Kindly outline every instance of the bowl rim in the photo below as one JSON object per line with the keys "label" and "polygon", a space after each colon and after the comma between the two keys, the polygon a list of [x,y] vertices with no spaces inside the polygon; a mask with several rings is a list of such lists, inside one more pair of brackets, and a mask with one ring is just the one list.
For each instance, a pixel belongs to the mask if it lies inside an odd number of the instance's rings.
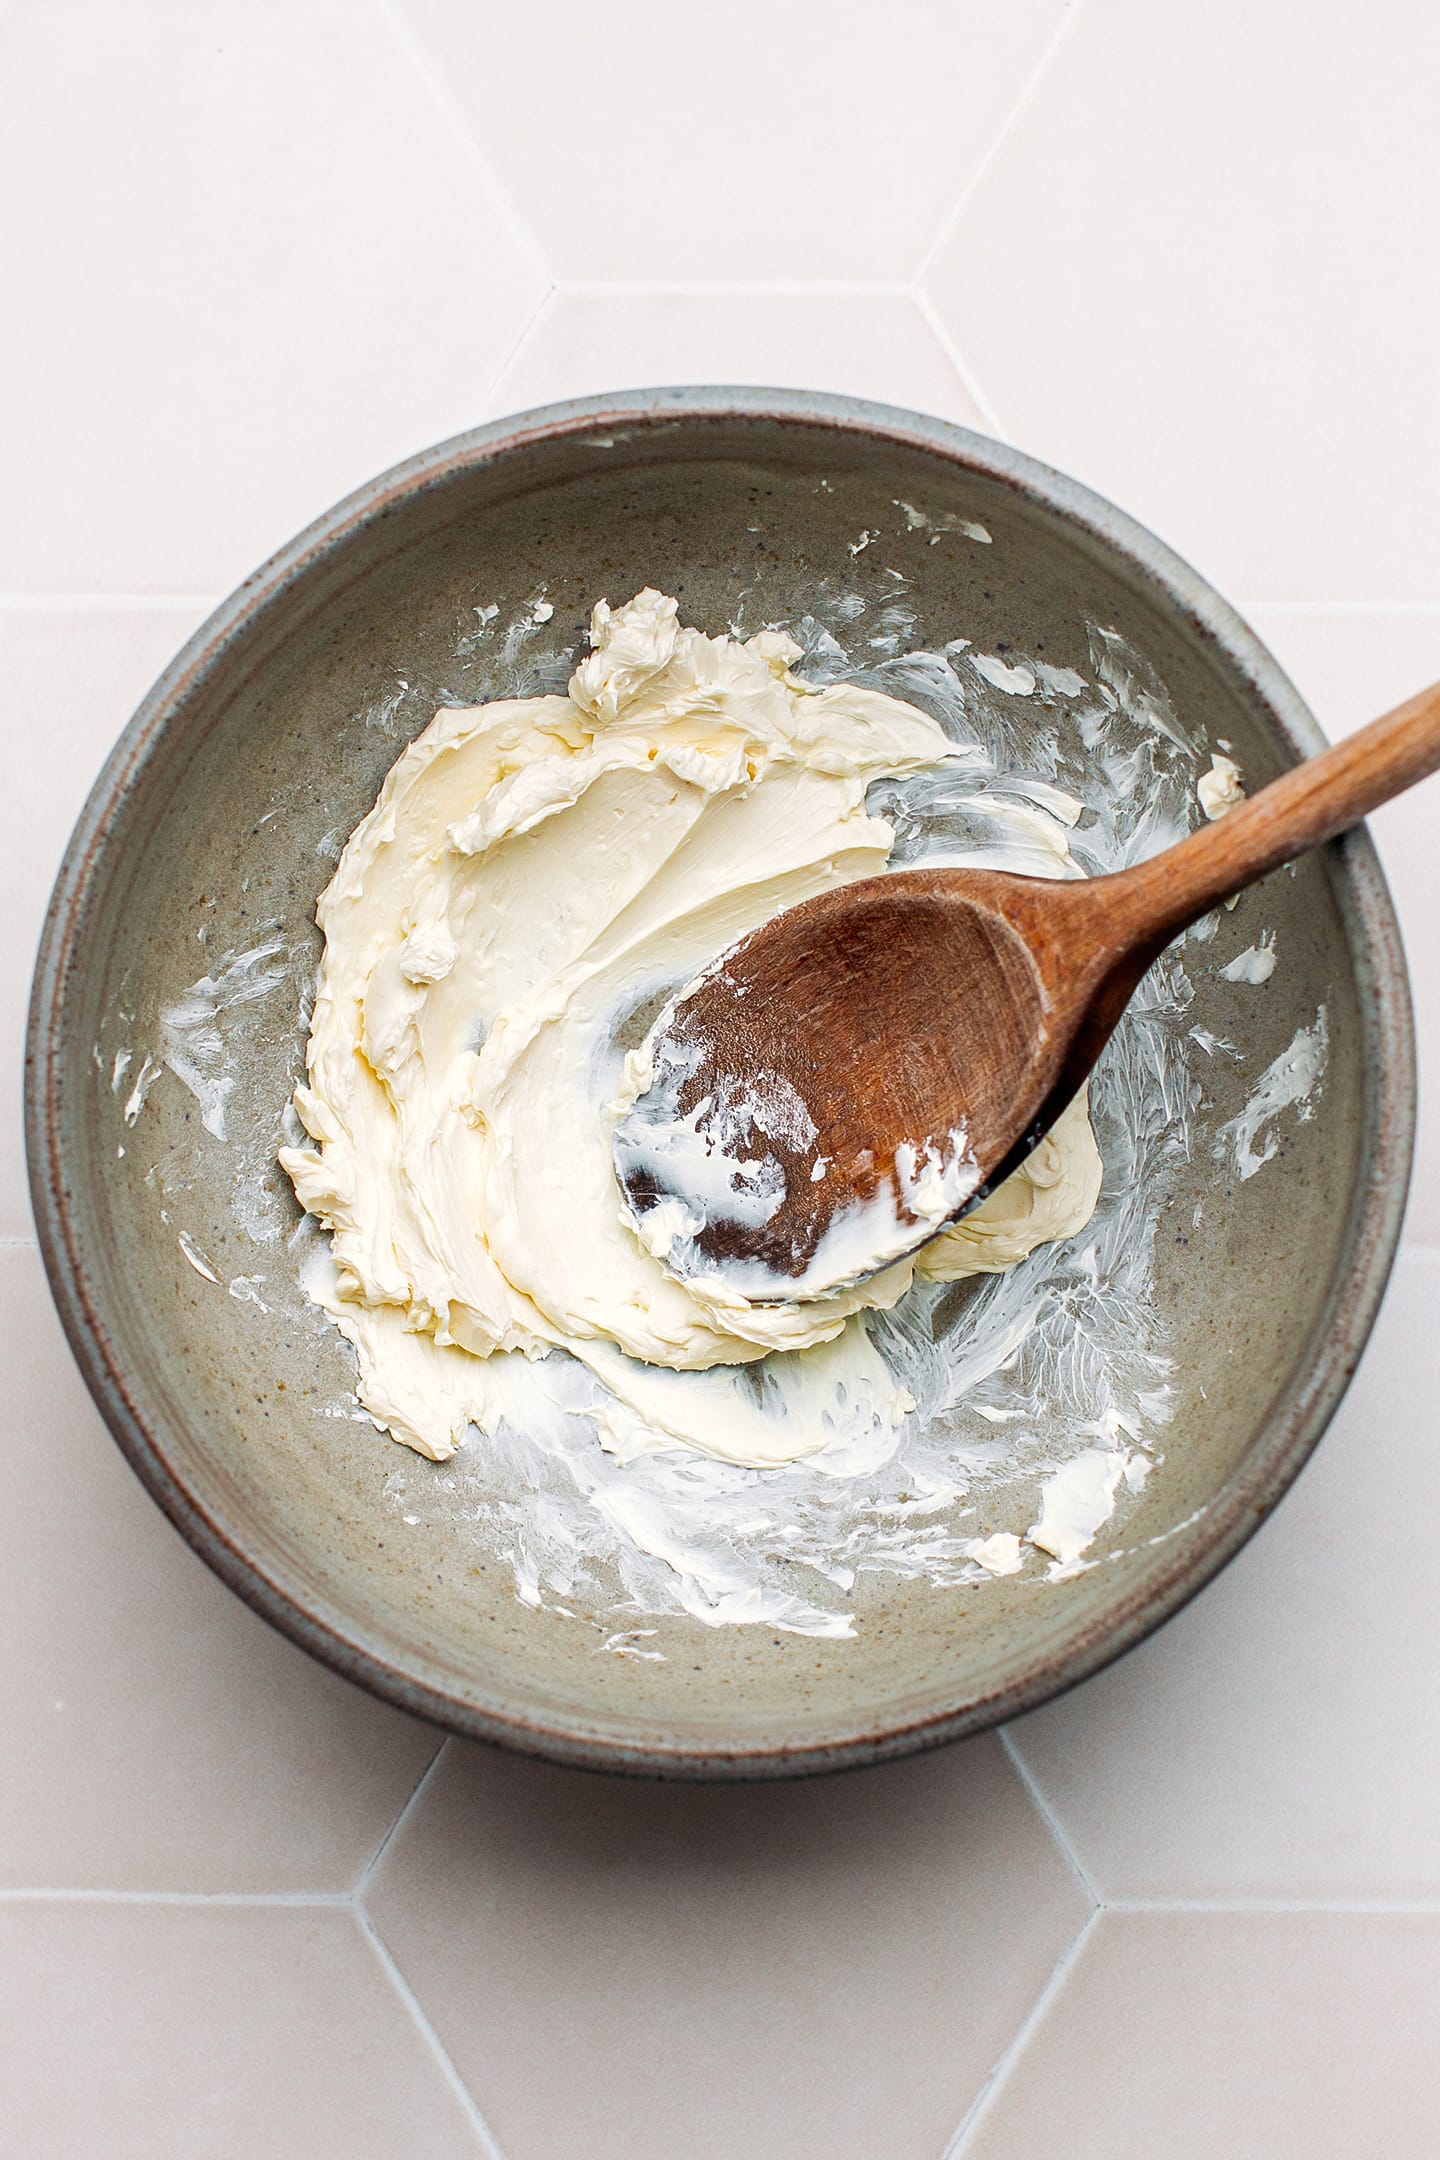
{"label": "bowl rim", "polygon": [[65,851],[39,942],[27,1027],[25,1124],[32,1207],[51,1292],[81,1374],[110,1431],[142,1483],[199,1556],[258,1613],[312,1655],[396,1706],[454,1732],[571,1766],[640,1776],[733,1781],[822,1773],[895,1758],[997,1725],[1062,1693],[1143,1641],[1211,1581],[1253,1534],[1303,1467],[1338,1406],[1369,1336],[1398,1246],[1414,1140],[1416,1079],[1410,990],[1398,925],[1374,847],[1363,827],[1326,850],[1354,960],[1362,1039],[1364,1160],[1314,1359],[1279,1392],[1243,1460],[1207,1507],[1178,1530],[1168,1568],[1027,1673],[986,1695],[966,1694],[899,1723],[879,1713],[810,1742],[698,1749],[607,1729],[603,1720],[526,1714],[515,1705],[462,1700],[383,1643],[321,1614],[192,1494],[134,1396],[87,1266],[60,1144],[64,995],[88,892],[100,871],[112,822],[188,699],[224,660],[232,643],[309,572],[401,501],[442,486],[456,474],[603,428],[645,434],[679,421],[765,421],[880,441],[942,458],[1058,515],[1099,542],[1246,682],[1296,756],[1314,754],[1326,740],[1299,694],[1247,623],[1192,567],[1133,518],[1081,483],[994,438],[905,409],[831,394],[725,385],[639,389],[542,406],[471,429],[402,461],[344,498],[263,563],[197,629],[135,710],[91,790]]}

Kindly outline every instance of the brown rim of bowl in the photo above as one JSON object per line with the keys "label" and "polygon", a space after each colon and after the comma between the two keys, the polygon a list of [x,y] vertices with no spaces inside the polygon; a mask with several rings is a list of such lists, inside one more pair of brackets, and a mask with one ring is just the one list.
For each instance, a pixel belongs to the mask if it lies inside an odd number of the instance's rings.
{"label": "brown rim of bowl", "polygon": [[225,656],[233,638],[327,555],[402,499],[440,485],[457,472],[602,426],[639,431],[679,420],[768,419],[799,429],[860,434],[945,458],[1049,509],[1104,543],[1252,688],[1297,756],[1314,754],[1325,740],[1297,692],[1243,620],[1195,571],[1141,525],[1077,482],[991,438],[905,410],[818,393],[758,388],[676,387],[632,391],[543,407],[467,432],[393,467],[330,510],[250,576],[189,640],[140,705],[105,764],[74,830],[49,905],[36,963],[27,1036],[26,1134],[32,1204],[52,1294],[83,1377],[113,1436],[144,1485],[196,1552],[250,1606],[307,1651],[392,1704],[453,1731],[568,1765],[650,1777],[736,1780],[822,1773],[890,1759],[997,1725],[1068,1689],[1142,1641],[1210,1581],[1254,1532],[1304,1465],[1345,1393],[1381,1302],[1400,1234],[1414,1137],[1416,1080],[1409,988],[1398,927],[1373,845],[1363,829],[1334,844],[1337,897],[1355,956],[1362,1027],[1366,1155],[1316,1358],[1279,1396],[1243,1463],[1176,1546],[1169,1568],[1024,1679],[986,1696],[959,1700],[918,1721],[841,1732],[808,1746],[699,1751],[625,1741],[579,1718],[562,1727],[461,1701],[389,1660],[384,1649],[319,1616],[205,1510],[170,1464],[163,1433],[146,1425],[86,1271],[59,1145],[65,983],[76,960],[76,932],[116,808],[132,792],[172,718]]}

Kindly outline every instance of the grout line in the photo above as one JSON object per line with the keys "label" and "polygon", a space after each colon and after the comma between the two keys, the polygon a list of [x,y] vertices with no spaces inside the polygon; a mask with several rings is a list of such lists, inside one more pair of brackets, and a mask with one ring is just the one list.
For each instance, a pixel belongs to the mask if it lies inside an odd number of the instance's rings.
{"label": "grout line", "polygon": [[1153,1899],[1118,1898],[1106,1900],[1102,1909],[1116,1915],[1212,1914],[1219,1916],[1289,1916],[1306,1914],[1440,1916],[1440,1892],[1428,1898],[1348,1897],[1250,1898],[1236,1897]]}
{"label": "grout line", "polygon": [[506,410],[501,401],[506,397],[505,385],[512,369],[539,329],[543,320],[552,309],[559,287],[550,283],[509,348],[486,387],[481,400],[480,411],[490,413]]}
{"label": "grout line", "polygon": [[[1232,1915],[1328,1913],[1440,1915],[1440,1893],[1425,1896],[1358,1895],[1163,1897],[1107,1897],[1094,1900],[1096,1911],[1119,1915],[1183,1913]],[[359,1901],[361,1891],[193,1891],[54,1886],[0,1886],[0,1903],[58,1902],[341,1909]],[[442,1743],[361,1880],[365,1881],[413,1806],[447,1743]],[[1090,1897],[1094,1895],[1078,1866],[1074,1871]],[[1075,1864],[1067,1846],[1064,1855]]]}
{"label": "grout line", "polygon": [[409,2015],[447,2085],[462,2108],[476,2135],[485,2160],[504,2160],[504,2155],[464,2081],[388,1947],[361,1906],[356,1904],[353,1908],[357,1923],[397,1997]]}
{"label": "grout line", "polygon": [[357,1923],[399,2001],[406,2010],[442,2076],[470,2122],[486,2160],[505,2159],[476,2102],[415,1993],[367,1911],[363,1901],[373,1877],[389,1847],[419,1803],[441,1761],[453,1743],[444,1736],[356,1883],[348,1901]]}
{"label": "grout line", "polygon": [[278,1892],[270,1893],[126,1890],[79,1888],[4,1888],[0,1890],[0,1905],[42,1902],[190,1907],[234,1907],[250,1909],[283,1908],[346,1910],[353,1904],[350,1892]]}
{"label": "grout line", "polygon": [[31,1235],[0,1235],[0,1251],[9,1250],[38,1251],[38,1239]]}
{"label": "grout line", "polygon": [[999,439],[1006,439],[1004,429],[992,405],[927,293],[917,285],[910,296],[918,312],[958,376],[992,433]]}
{"label": "grout line", "polygon": [[977,2128],[1007,2080],[1010,2070],[1018,2062],[1050,2006],[1062,1990],[1101,1915],[1098,1908],[1090,1914],[1068,1946],[1061,1953],[1036,1999],[999,2057],[945,2149],[944,2160],[960,2160],[972,2131]]}
{"label": "grout line", "polygon": [[901,280],[762,279],[750,280],[576,280],[556,279],[556,289],[566,295],[586,298],[699,297],[733,298],[752,297],[833,298],[837,297],[904,298],[912,295],[912,283]]}
{"label": "grout line", "polygon": [[914,283],[923,283],[938,256],[953,235],[972,199],[1028,108],[1043,78],[1084,12],[1087,0],[1074,0],[1049,39],[1011,109],[916,269]]}
{"label": "grout line", "polygon": [[999,1737],[1012,1767],[1064,1860],[1068,1863],[1074,1877],[1093,1907],[1098,1909],[1106,1904],[1088,1874],[1041,1788],[1012,1740],[1009,1726],[1001,1728]]}
{"label": "grout line", "polygon": [[535,274],[548,286],[551,274],[537,238],[477,143],[465,116],[451,94],[447,82],[402,5],[395,0],[371,0],[375,11],[389,29],[423,88],[446,123],[511,230],[511,235]]}
{"label": "grout line", "polygon": [[423,1769],[409,1795],[386,1829],[369,1861],[362,1870],[349,1894],[351,1899],[360,1906],[373,1877],[390,1845],[419,1802],[422,1795],[451,1743],[449,1737],[441,1737],[434,1753]]}
{"label": "grout line", "polygon": [[220,596],[199,593],[78,592],[0,592],[0,612],[56,612],[87,609],[140,612],[178,609],[212,611],[220,604]]}
{"label": "grout line", "polygon": [[1303,618],[1333,616],[1360,618],[1371,616],[1424,619],[1440,618],[1440,603],[1419,601],[1306,600],[1253,599],[1233,604],[1242,612],[1266,612]]}

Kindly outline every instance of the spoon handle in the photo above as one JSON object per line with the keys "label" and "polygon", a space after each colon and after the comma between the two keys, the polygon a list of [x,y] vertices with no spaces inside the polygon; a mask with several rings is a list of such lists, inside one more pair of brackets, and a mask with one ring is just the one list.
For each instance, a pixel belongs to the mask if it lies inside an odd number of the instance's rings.
{"label": "spoon handle", "polygon": [[1117,913],[1116,932],[1128,935],[1137,948],[1162,945],[1217,904],[1301,853],[1357,825],[1369,812],[1440,768],[1440,684],[1435,684],[1321,754],[1301,762],[1234,809],[1157,856],[1114,877],[1111,898]]}

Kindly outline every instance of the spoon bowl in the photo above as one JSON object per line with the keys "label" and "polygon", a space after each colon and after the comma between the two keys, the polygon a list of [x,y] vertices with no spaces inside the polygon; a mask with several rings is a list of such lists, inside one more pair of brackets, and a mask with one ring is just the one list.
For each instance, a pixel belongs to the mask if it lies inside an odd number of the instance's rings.
{"label": "spoon bowl", "polygon": [[[650,1088],[615,1130],[615,1153],[629,1207],[641,1228],[678,1195],[698,1223],[676,1272],[743,1267],[747,1286],[762,1299],[822,1295],[853,1276],[843,1246],[826,1248],[837,1215],[897,1195],[895,1249],[906,1250],[977,1204],[1033,1142],[1014,1143],[1007,1124],[1017,1105],[1029,1128],[1052,1091],[1055,1061],[1046,980],[1026,932],[1033,891],[1064,907],[1067,885],[988,872],[915,869],[826,891],[786,912],[728,953],[662,1020],[654,1057],[676,1084]],[[667,1128],[716,1140],[722,1117],[752,1160],[758,1147],[784,1177],[781,1204],[763,1220],[717,1208],[685,1184],[686,1162],[663,1144]],[[805,1105],[799,1136],[758,1133],[734,1107],[756,1097],[780,1087]],[[945,983],[965,986],[962,999],[936,994]],[[868,1273],[895,1255],[885,1249]]]}
{"label": "spoon bowl", "polygon": [[[1370,810],[1440,768],[1440,684],[1418,694],[1340,745],[1308,760],[1155,858],[1096,880],[1056,880],[940,865],[882,875],[826,892],[778,915],[725,954],[658,1022],[650,1051],[656,1079],[616,1129],[616,1164],[635,1225],[679,1274],[723,1269],[751,1299],[813,1299],[881,1270],[963,1217],[1019,1166],[1082,1087],[1141,977],[1168,943],[1226,897],[1358,823]],[[764,1113],[778,1099],[790,1107],[784,1120]]]}

